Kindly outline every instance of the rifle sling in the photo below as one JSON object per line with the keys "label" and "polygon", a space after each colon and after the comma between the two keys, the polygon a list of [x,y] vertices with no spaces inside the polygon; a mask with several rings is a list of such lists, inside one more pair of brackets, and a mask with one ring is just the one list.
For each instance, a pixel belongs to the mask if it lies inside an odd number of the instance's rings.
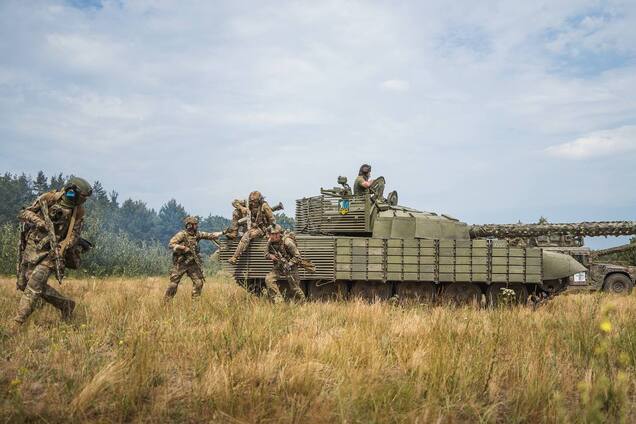
{"label": "rifle sling", "polygon": [[64,239],[60,244],[63,253],[66,250],[72,241],[74,234],[74,226],[75,226],[78,207],[76,207],[78,206],[74,207],[68,229],[67,228],[67,233]]}

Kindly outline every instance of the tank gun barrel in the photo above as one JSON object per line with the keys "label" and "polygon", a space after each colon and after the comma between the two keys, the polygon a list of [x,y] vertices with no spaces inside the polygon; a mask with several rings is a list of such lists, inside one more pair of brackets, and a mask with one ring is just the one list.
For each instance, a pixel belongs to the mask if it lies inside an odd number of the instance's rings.
{"label": "tank gun barrel", "polygon": [[596,250],[592,252],[593,257],[598,257],[605,256],[611,254],[622,253],[636,248],[636,241],[631,243],[622,245],[604,249]]}
{"label": "tank gun barrel", "polygon": [[636,221],[600,221],[598,222],[562,223],[530,224],[498,224],[472,225],[469,230],[471,238],[520,238],[537,237],[547,235],[567,235],[583,237],[610,236],[615,236],[632,235],[636,234]]}

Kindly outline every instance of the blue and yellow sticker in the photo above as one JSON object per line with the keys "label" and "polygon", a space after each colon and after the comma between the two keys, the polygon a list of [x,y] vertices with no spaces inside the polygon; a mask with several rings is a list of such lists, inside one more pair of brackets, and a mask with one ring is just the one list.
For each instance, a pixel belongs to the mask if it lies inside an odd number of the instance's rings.
{"label": "blue and yellow sticker", "polygon": [[348,199],[342,199],[340,200],[339,201],[339,212],[341,215],[345,215],[349,213],[350,207],[350,200]]}

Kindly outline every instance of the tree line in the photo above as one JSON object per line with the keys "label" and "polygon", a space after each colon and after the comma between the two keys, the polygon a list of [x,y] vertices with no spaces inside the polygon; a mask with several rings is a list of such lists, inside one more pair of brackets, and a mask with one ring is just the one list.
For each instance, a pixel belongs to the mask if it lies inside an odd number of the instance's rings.
{"label": "tree line", "polygon": [[[189,215],[185,207],[172,198],[156,211],[141,200],[127,199],[120,203],[118,193],[113,190],[109,191],[97,180],[93,184],[93,194],[87,201],[85,205],[87,212],[84,227],[83,236],[94,244],[94,249],[85,258],[82,272],[92,275],[155,275],[167,272],[171,261],[167,245],[170,238],[183,227],[183,219]],[[34,178],[25,174],[18,175],[7,173],[0,175],[0,254],[0,274],[10,274],[14,272],[18,240],[18,226],[17,216],[21,209],[30,204],[40,195],[49,191],[61,189],[69,177],[62,174],[47,176],[41,170]],[[206,217],[199,217],[201,231],[220,231],[230,226],[230,220],[225,217],[210,214]],[[278,213],[277,220],[285,228],[293,228],[294,220],[283,213]],[[204,256],[208,256],[215,249],[211,243],[203,242],[201,246]]]}

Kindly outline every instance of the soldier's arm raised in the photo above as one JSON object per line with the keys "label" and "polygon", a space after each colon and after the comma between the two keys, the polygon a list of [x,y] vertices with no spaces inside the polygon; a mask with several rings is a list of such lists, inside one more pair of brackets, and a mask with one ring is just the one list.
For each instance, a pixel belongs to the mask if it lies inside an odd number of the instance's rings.
{"label": "soldier's arm raised", "polygon": [[214,241],[218,239],[223,233],[224,232],[198,232],[197,235],[197,239],[200,240],[205,240]]}

